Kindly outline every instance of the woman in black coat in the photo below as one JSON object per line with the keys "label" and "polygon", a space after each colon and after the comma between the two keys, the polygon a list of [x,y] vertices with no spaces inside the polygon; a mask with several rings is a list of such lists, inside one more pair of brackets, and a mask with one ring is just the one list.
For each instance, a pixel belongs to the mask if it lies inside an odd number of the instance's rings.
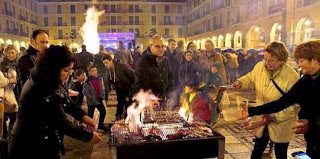
{"label": "woman in black coat", "polygon": [[50,46],[50,48],[46,50],[45,54],[41,55],[37,61],[36,66],[31,72],[31,78],[25,83],[20,96],[18,116],[12,132],[12,139],[9,147],[10,151],[9,158],[13,159],[28,158],[60,159],[60,154],[64,154],[64,148],[62,138],[64,134],[83,141],[86,142],[97,143],[102,140],[97,133],[74,124],[67,119],[66,112],[73,116],[78,120],[90,125],[94,125],[85,113],[71,101],[65,88],[63,88],[63,84],[71,74],[74,63],[74,58],[72,53],[66,47],[60,46]]}

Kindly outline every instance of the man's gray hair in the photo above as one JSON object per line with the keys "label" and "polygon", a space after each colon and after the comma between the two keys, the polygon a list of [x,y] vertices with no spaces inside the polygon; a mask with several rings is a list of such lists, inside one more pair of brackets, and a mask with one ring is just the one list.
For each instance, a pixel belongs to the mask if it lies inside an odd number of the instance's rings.
{"label": "man's gray hair", "polygon": [[165,43],[165,40],[162,36],[157,34],[157,35],[152,36],[149,41],[149,45],[153,44],[154,40],[157,39],[162,39]]}

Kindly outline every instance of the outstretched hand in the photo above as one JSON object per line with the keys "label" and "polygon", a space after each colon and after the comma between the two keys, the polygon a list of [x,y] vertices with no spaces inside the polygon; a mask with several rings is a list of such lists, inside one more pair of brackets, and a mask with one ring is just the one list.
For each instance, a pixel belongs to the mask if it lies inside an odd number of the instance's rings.
{"label": "outstretched hand", "polygon": [[308,126],[309,124],[309,120],[307,119],[301,119],[297,121],[297,125],[294,127],[293,128],[293,132],[297,134],[304,134],[309,130]]}
{"label": "outstretched hand", "polygon": [[242,86],[242,82],[237,80],[237,82],[236,80],[233,84],[232,82],[232,88],[235,89],[240,89]]}
{"label": "outstretched hand", "polygon": [[244,107],[242,111],[242,119],[245,119],[249,117],[248,108],[249,107]]}

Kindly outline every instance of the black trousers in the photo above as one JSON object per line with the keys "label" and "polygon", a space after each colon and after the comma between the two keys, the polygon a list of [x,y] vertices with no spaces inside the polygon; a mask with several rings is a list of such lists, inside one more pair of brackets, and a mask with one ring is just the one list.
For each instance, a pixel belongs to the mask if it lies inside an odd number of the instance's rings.
{"label": "black trousers", "polygon": [[[116,115],[115,113],[117,120],[121,119],[122,115],[128,107],[131,102],[130,101],[129,92],[117,90],[116,92],[117,94],[117,102],[118,102],[117,106]],[[129,98],[129,101],[126,100],[126,98]],[[126,117],[126,114],[125,115]]]}
{"label": "black trousers", "polygon": [[[254,148],[251,155],[251,159],[262,159],[263,152],[264,152],[269,142],[270,138],[268,134],[268,130],[266,126],[263,133],[263,134],[261,138],[255,138],[255,143]],[[287,153],[289,142],[285,143],[275,143],[274,141],[275,147],[275,154],[277,159],[287,159]]]}
{"label": "black trousers", "polygon": [[[94,105],[88,106],[88,116],[92,118],[93,118],[94,113],[95,109],[96,108],[97,108],[100,114],[99,117],[99,126],[103,126],[104,121],[106,114],[106,110],[103,104],[98,104],[99,105]],[[102,101],[100,102],[102,103]]]}
{"label": "black trousers", "polygon": [[305,141],[306,139],[307,149],[306,147],[307,152],[306,152],[308,156],[310,156],[312,159],[316,159],[320,158],[320,143],[318,143],[315,139],[316,137],[314,135],[320,135],[318,134],[314,134],[312,135],[310,132],[308,132],[304,135]]}

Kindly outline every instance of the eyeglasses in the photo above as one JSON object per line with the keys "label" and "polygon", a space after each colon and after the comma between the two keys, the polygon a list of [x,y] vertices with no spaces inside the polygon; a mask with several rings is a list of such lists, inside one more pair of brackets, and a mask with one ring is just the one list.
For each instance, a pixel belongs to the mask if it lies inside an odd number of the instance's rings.
{"label": "eyeglasses", "polygon": [[264,57],[263,61],[264,60],[266,64],[273,65],[280,60],[278,59],[273,61],[269,60],[266,60]]}
{"label": "eyeglasses", "polygon": [[165,45],[159,46],[161,45],[153,45],[153,44],[151,45],[157,49],[161,49],[160,48],[164,49],[165,47]]}

